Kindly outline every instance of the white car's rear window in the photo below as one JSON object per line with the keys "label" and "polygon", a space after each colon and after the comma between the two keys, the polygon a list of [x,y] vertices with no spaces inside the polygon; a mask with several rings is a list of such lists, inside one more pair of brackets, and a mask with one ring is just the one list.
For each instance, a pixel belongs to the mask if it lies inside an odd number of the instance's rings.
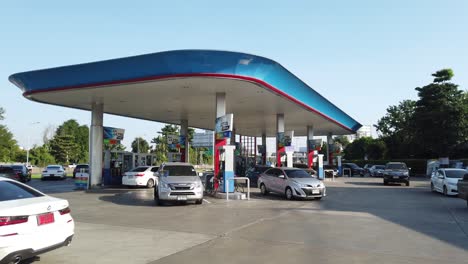
{"label": "white car's rear window", "polygon": [[32,189],[15,182],[11,181],[0,181],[0,202],[5,201],[21,199],[31,198],[43,196],[42,194]]}

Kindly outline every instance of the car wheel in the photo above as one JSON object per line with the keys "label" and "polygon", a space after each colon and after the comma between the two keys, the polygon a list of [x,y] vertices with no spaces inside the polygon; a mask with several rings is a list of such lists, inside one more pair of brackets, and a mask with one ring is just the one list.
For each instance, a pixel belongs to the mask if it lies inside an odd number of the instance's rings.
{"label": "car wheel", "polygon": [[161,200],[160,200],[158,195],[156,191],[154,195],[154,200],[156,204],[156,205],[160,206],[164,205],[164,202]]}
{"label": "car wheel", "polygon": [[431,192],[435,192],[435,188],[433,183],[431,181],[431,187],[430,185],[431,191]]}
{"label": "car wheel", "polygon": [[443,194],[447,196],[448,195],[447,192],[447,188],[444,184],[443,189]]}
{"label": "car wheel", "polygon": [[7,258],[5,263],[9,264],[13,264],[20,263],[22,261],[22,257],[19,255],[13,255],[15,256],[11,256],[8,260]]}
{"label": "car wheel", "polygon": [[199,199],[198,201],[197,199],[195,203],[199,205],[203,203],[203,199]]}
{"label": "car wheel", "polygon": [[410,182],[408,180],[406,183],[406,186],[410,186]]}
{"label": "car wheel", "polygon": [[287,187],[285,191],[285,195],[287,200],[291,200],[293,199],[293,195],[292,190],[290,187]]}
{"label": "car wheel", "polygon": [[153,179],[149,179],[146,185],[147,188],[153,188],[154,186],[154,180]]}
{"label": "car wheel", "polygon": [[268,194],[268,190],[267,190],[265,185],[263,182],[260,186],[260,190],[262,195],[266,195]]}

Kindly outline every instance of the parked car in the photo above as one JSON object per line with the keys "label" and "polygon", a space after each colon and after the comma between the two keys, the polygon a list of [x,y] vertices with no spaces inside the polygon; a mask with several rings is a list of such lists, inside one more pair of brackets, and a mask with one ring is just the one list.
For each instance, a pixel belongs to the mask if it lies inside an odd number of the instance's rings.
{"label": "parked car", "polygon": [[21,261],[35,256],[70,244],[74,234],[74,223],[70,211],[69,204],[67,200],[55,198],[42,193],[35,189],[19,182],[10,179],[0,178],[0,263],[18,263]]}
{"label": "parked car", "polygon": [[383,181],[384,185],[389,185],[387,184],[391,182],[396,183],[405,183],[407,187],[408,186],[410,185],[410,181],[409,170],[404,162],[390,162],[386,164],[385,169],[383,172]]}
{"label": "parked car", "polygon": [[324,184],[319,180],[313,177],[302,169],[282,167],[280,168],[271,168],[261,174],[258,181],[258,185],[263,195],[266,195],[270,192],[272,192],[285,195],[286,199],[290,200],[294,198],[313,198],[319,200],[326,195],[326,189]]}
{"label": "parked car", "polygon": [[0,177],[9,178],[9,179],[18,180],[18,181],[20,180],[20,176],[18,174],[12,167],[8,166],[0,166]]}
{"label": "parked car", "polygon": [[76,165],[73,171],[73,178],[77,177],[76,176],[76,173],[81,172],[81,171],[83,168],[85,173],[89,173],[89,165],[87,164],[79,164],[77,165]]}
{"label": "parked car", "polygon": [[204,189],[201,180],[194,167],[190,163],[174,162],[169,162],[161,165],[157,173],[158,179],[154,189],[154,199],[157,204],[161,205],[168,201],[195,201],[196,204],[202,204],[203,200],[203,195]]}
{"label": "parked car", "polygon": [[58,178],[63,180],[66,179],[66,175],[67,177],[65,170],[62,165],[49,165],[42,171],[41,180],[51,179],[55,179]]}
{"label": "parked car", "polygon": [[252,168],[249,168],[246,173],[246,178],[247,176],[250,180],[250,183],[251,187],[258,187],[257,185],[258,181],[258,178],[260,174],[269,169],[273,167],[269,166],[267,166],[259,165]]}
{"label": "parked car", "polygon": [[370,168],[375,165],[371,164],[365,164],[363,168],[364,172],[364,176],[370,176]]}
{"label": "parked car", "polygon": [[468,173],[465,173],[462,179],[458,180],[457,187],[458,193],[458,197],[463,199],[467,201],[467,207],[468,205]]}
{"label": "parked car", "polygon": [[159,167],[155,166],[140,166],[128,172],[125,172],[122,178],[122,184],[128,186],[145,186],[148,188],[153,188],[157,183],[157,178],[154,174],[158,171]]}
{"label": "parked car", "polygon": [[14,164],[16,165],[11,165],[11,166],[13,169],[18,175],[21,182],[27,182],[31,180],[31,172],[26,166],[21,164],[18,165]]}
{"label": "parked car", "polygon": [[383,177],[383,172],[385,169],[385,165],[373,165],[369,170],[371,178],[372,177]]}
{"label": "parked car", "polygon": [[464,169],[448,168],[442,168],[433,173],[431,180],[431,191],[444,193],[442,194],[447,195],[458,195],[458,189],[457,184],[460,179],[463,179],[463,177],[468,171]]}
{"label": "parked car", "polygon": [[74,164],[69,164],[67,167],[70,169],[75,169],[77,165],[73,163]]}
{"label": "parked car", "polygon": [[364,176],[364,169],[358,166],[357,164],[353,163],[343,163],[342,165],[343,169],[350,169],[351,171],[351,176],[360,175],[360,176]]}
{"label": "parked car", "polygon": [[324,169],[325,176],[330,178],[333,177],[337,177],[338,175],[338,170],[335,166],[329,165],[323,165],[323,169]]}

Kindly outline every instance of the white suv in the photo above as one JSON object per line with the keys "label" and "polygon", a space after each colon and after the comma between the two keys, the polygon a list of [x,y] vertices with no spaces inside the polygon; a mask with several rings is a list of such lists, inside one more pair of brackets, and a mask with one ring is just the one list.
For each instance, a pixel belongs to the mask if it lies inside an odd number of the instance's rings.
{"label": "white suv", "polygon": [[170,163],[166,163],[161,166],[157,173],[158,179],[158,183],[155,187],[154,192],[154,199],[157,204],[161,205],[166,201],[194,201],[198,204],[202,204],[203,200],[203,186],[201,180],[194,167],[190,163],[172,162]]}

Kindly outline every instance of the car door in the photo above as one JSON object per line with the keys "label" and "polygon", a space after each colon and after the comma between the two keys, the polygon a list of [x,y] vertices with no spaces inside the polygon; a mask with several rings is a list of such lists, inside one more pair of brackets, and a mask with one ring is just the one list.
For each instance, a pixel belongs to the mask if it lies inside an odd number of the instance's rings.
{"label": "car door", "polygon": [[[287,186],[287,176],[285,172],[283,170],[279,169],[278,170],[278,174],[275,181],[275,187],[278,193],[283,193],[285,190]],[[280,178],[280,176],[283,176],[283,178]]]}
{"label": "car door", "polygon": [[275,175],[275,169],[270,169],[266,171],[262,174],[262,180],[263,184],[265,184],[267,190],[273,191],[274,190],[273,187],[274,182],[273,182]]}
{"label": "car door", "polygon": [[435,188],[437,191],[442,192],[443,190],[443,184],[445,177],[444,172],[442,170],[438,170],[437,172],[435,182],[436,180]]}

